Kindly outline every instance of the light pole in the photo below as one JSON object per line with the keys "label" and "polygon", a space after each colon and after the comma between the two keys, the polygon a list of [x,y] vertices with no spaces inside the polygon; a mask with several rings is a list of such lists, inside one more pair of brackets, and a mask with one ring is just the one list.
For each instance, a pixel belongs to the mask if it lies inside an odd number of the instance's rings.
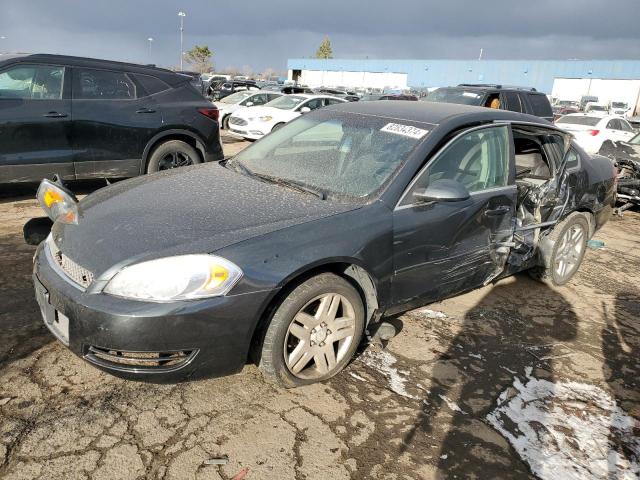
{"label": "light pole", "polygon": [[184,21],[184,17],[186,17],[186,13],[184,11],[180,11],[179,10],[178,15],[180,18],[180,70],[183,70],[183,54],[184,56],[183,47],[183,39]]}
{"label": "light pole", "polygon": [[152,56],[151,53],[152,47],[152,43],[154,39],[152,37],[148,37],[149,47],[149,62],[151,63]]}

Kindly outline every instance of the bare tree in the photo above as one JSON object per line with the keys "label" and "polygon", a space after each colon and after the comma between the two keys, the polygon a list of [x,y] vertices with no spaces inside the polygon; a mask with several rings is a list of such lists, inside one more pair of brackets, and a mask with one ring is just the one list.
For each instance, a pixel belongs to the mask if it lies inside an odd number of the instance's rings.
{"label": "bare tree", "polygon": [[210,60],[213,55],[208,46],[205,45],[201,46],[196,45],[190,50],[185,54],[185,60],[194,67],[196,71],[200,73],[204,73],[212,70],[213,66]]}

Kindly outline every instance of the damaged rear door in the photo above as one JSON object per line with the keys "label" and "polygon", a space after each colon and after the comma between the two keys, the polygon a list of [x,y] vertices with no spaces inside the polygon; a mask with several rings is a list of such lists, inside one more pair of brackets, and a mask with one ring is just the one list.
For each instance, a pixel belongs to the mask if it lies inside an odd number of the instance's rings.
{"label": "damaged rear door", "polygon": [[[517,191],[514,181],[515,171],[509,125],[490,125],[467,130],[456,136],[435,155],[409,185],[394,211],[394,272],[392,283],[394,301],[398,304],[417,304],[445,297],[483,284],[500,274],[504,268],[512,242]],[[440,180],[455,181],[468,191],[466,200],[421,202],[415,196]]]}

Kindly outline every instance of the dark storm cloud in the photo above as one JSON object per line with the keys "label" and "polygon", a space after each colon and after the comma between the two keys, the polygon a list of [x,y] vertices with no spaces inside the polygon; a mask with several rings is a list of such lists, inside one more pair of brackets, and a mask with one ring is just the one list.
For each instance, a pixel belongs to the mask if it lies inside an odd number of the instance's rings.
{"label": "dark storm cloud", "polygon": [[[177,10],[185,9],[185,50],[197,43],[209,45],[216,53],[215,61],[219,67],[252,65],[256,70],[269,66],[283,69],[287,58],[312,55],[325,34],[331,37],[336,57],[445,58],[474,58],[482,46],[488,58],[638,58],[640,0],[494,0],[476,1],[384,0],[262,1],[228,2],[200,0],[177,2],[142,0],[115,0],[95,2],[62,0],[31,0],[3,5],[0,15],[0,35],[8,37],[0,42],[0,50],[47,51],[174,65],[179,57]],[[149,35],[154,38],[150,57],[146,40]]]}

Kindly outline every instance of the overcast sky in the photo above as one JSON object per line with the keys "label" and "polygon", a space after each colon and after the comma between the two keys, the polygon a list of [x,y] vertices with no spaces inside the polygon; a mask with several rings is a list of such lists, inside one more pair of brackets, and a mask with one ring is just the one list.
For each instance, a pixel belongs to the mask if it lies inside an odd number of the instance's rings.
{"label": "overcast sky", "polygon": [[[325,35],[330,37],[335,58],[477,58],[480,48],[484,49],[484,59],[640,59],[640,0],[395,0],[297,0],[186,0],[178,1],[152,0],[0,0],[0,38],[0,51],[59,53],[156,64],[169,67],[179,64],[180,51],[178,10],[185,10],[184,41],[185,51],[197,44],[207,44],[213,52],[216,69],[249,66],[257,72],[269,67],[285,71],[287,59],[313,55]],[[147,37],[154,37],[150,55]]]}

